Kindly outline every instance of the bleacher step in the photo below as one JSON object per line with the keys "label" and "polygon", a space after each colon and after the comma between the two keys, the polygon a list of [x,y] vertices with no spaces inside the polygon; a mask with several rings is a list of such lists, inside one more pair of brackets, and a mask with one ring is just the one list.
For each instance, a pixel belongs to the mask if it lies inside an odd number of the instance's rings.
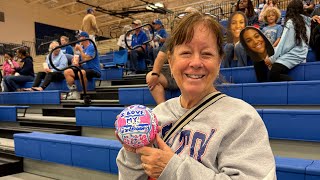
{"label": "bleacher step", "polygon": [[74,108],[43,108],[42,111],[43,116],[51,116],[68,117],[75,117],[75,112]]}
{"label": "bleacher step", "polygon": [[37,175],[24,172],[20,173],[19,173],[11,175],[5,176],[0,178],[0,180],[54,180],[54,179],[42,176],[39,176]]}
{"label": "bleacher step", "polygon": [[119,99],[118,92],[117,90],[108,90],[110,91],[95,92],[91,92],[87,94],[91,96],[89,97],[94,100],[117,100]]}
{"label": "bleacher step", "polygon": [[111,81],[111,86],[124,85],[129,85],[142,84],[146,83],[146,81],[145,77],[141,78],[136,78],[134,79],[130,78],[119,80],[115,80]]}
{"label": "bleacher step", "polygon": [[98,91],[105,90],[110,90],[122,88],[134,88],[147,87],[147,84],[136,84],[134,85],[125,85],[109,86],[104,86],[96,87],[97,92]]}
{"label": "bleacher step", "polygon": [[18,133],[25,133],[37,131],[38,132],[42,132],[58,134],[64,134],[77,135],[81,135],[80,130],[61,129],[51,128],[38,127],[28,126],[14,126],[16,127],[10,126],[6,126],[4,127],[0,127],[0,136],[3,138],[8,138],[13,139],[13,134]]}
{"label": "bleacher step", "polygon": [[75,123],[76,121],[75,117],[66,117],[50,116],[44,116],[41,114],[26,114],[24,117],[18,116],[18,121],[27,121],[25,120],[34,121],[51,122],[58,122],[71,123]]}
{"label": "bleacher step", "polygon": [[[0,177],[9,175],[19,173],[23,171],[23,163],[22,158],[17,157],[11,154],[8,154],[4,152],[0,152]],[[2,179],[1,177],[0,179]]]}
{"label": "bleacher step", "polygon": [[114,174],[110,174],[98,171],[81,168],[76,167],[72,166],[68,166],[60,164],[41,161],[25,158],[24,161],[24,171],[29,173],[47,177],[55,179],[72,180],[85,180],[94,179],[101,180],[99,179],[110,180],[114,180],[118,179],[118,176]]}
{"label": "bleacher step", "polygon": [[[119,100],[99,100],[91,99],[91,101],[90,105],[117,105],[119,104]],[[64,106],[69,105],[67,106],[81,105],[85,105],[84,100],[61,100],[61,104]]]}

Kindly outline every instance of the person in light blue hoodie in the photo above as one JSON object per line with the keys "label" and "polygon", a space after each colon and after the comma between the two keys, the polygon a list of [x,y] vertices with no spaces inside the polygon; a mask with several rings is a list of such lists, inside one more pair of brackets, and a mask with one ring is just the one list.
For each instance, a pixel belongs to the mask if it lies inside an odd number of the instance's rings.
{"label": "person in light blue hoodie", "polygon": [[[276,48],[273,56],[266,56],[260,59],[254,58],[254,65],[258,81],[262,82],[267,81],[290,81],[294,80],[287,74],[290,70],[301,63],[306,61],[306,57],[308,52],[308,45],[310,37],[310,27],[311,21],[310,17],[303,15],[303,5],[301,0],[293,0],[288,4],[286,13],[285,24],[281,38],[280,42]],[[252,51],[256,51],[260,47],[262,43],[256,40],[253,35],[252,38],[240,36],[240,40],[242,44],[246,44]],[[242,32],[242,36],[246,33]],[[251,42],[251,46],[249,45]]]}
{"label": "person in light blue hoodie", "polygon": [[[44,71],[42,72],[38,72],[34,82],[31,88],[27,88],[23,90],[25,91],[43,91],[51,82],[60,81],[64,79],[64,77],[63,72],[59,71],[58,71],[51,66],[49,60],[49,55],[46,56],[46,61],[43,65]],[[66,67],[67,67],[67,60],[66,55],[60,50],[62,49],[57,49],[53,51],[52,55],[52,59],[53,63],[58,69],[62,69]],[[52,41],[49,47],[49,52],[53,49],[60,45],[57,41]],[[41,86],[40,87],[41,81],[43,78],[44,80]]]}

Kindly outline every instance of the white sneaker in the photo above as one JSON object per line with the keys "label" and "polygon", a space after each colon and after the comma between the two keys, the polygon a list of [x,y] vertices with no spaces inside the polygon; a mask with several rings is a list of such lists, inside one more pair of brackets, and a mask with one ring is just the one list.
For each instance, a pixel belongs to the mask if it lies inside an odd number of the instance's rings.
{"label": "white sneaker", "polygon": [[80,93],[76,91],[71,91],[70,93],[69,91],[67,98],[66,96],[67,100],[79,100],[80,98]]}

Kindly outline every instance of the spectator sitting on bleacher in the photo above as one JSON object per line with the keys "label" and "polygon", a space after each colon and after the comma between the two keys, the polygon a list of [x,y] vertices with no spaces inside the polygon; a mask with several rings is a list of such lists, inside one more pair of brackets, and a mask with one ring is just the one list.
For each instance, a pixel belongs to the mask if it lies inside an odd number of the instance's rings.
{"label": "spectator sitting on bleacher", "polygon": [[154,34],[154,45],[153,50],[152,63],[151,63],[153,66],[153,63],[157,56],[159,52],[159,51],[163,45],[166,40],[168,36],[168,35],[165,29],[164,28],[162,23],[160,19],[157,19],[152,22],[155,31]]}
{"label": "spectator sitting on bleacher", "polygon": [[266,3],[267,4],[264,4],[263,8],[260,13],[259,16],[259,21],[264,21],[265,14],[264,14],[266,9],[270,7],[274,7],[278,8],[278,0],[267,0]]}
{"label": "spectator sitting on bleacher", "polygon": [[[219,93],[213,85],[219,73],[221,58],[223,54],[223,41],[222,28],[212,16],[200,13],[191,13],[184,17],[178,25],[173,29],[168,48],[168,59],[171,71],[181,91],[181,95],[158,105],[153,110],[159,121],[158,133],[153,143],[136,149],[123,143],[123,147],[119,152],[116,160],[119,171],[119,180],[143,179],[180,180],[238,179],[243,180],[272,180],[276,179],[275,159],[270,146],[267,130],[260,116],[253,107],[241,100],[226,96],[219,97]],[[212,101],[208,107],[202,106],[207,97],[216,97],[217,102]],[[191,121],[178,120],[186,114],[194,116]],[[191,110],[199,109],[200,113],[187,113]],[[171,134],[166,139],[162,139],[167,133]],[[184,123],[184,125],[175,127],[174,125]],[[168,133],[172,130],[172,134]]]}
{"label": "spectator sitting on bleacher", "polygon": [[3,77],[4,76],[14,75],[15,73],[15,68],[18,68],[19,66],[19,65],[13,58],[15,57],[10,53],[4,53],[4,60],[5,60],[2,66],[3,73]]}
{"label": "spectator sitting on bleacher", "polygon": [[264,21],[269,25],[262,29],[262,31],[264,34],[266,36],[273,46],[274,47],[276,47],[280,41],[281,36],[283,27],[280,25],[276,24],[276,23],[279,19],[281,17],[281,13],[279,9],[275,7],[270,7],[265,11],[264,16]]}
{"label": "spectator sitting on bleacher", "polygon": [[[100,78],[101,74],[99,59],[98,55],[96,56],[95,56],[97,49],[95,49],[93,44],[88,40],[84,41],[83,41],[75,46],[75,50],[80,52],[80,55],[78,56],[75,55],[73,59],[73,65],[76,66],[80,67],[83,77],[85,87],[83,87],[83,89],[87,90],[87,79],[98,78]],[[71,69],[67,69],[64,71],[64,75],[67,83],[67,85],[70,91],[67,95],[67,97],[62,97],[70,100],[75,100],[80,99],[80,95],[75,84],[75,80],[80,78],[80,73],[77,68],[73,68]],[[84,39],[89,38],[89,34],[85,32],[81,32],[79,36],[79,39]],[[80,65],[79,62],[87,62]]]}
{"label": "spectator sitting on bleacher", "polygon": [[303,8],[305,12],[305,14],[309,16],[314,10],[315,7],[314,0],[302,0],[303,4]]}
{"label": "spectator sitting on bleacher", "polygon": [[[64,77],[63,73],[52,68],[52,67],[49,61],[49,55],[47,55],[46,57],[46,61],[47,62],[43,63],[44,72],[38,72],[34,82],[31,88],[27,88],[23,90],[25,91],[43,91],[51,82],[60,81],[64,79]],[[67,67],[67,59],[65,55],[60,49],[57,49],[53,51],[52,56],[52,61],[56,68],[61,69]],[[57,41],[53,41],[52,43],[51,41],[49,48],[49,52],[53,49],[60,45]],[[39,86],[41,83],[42,78],[44,81],[40,87]]]}
{"label": "spectator sitting on bleacher", "polygon": [[[166,101],[165,92],[165,90],[177,90],[179,89],[175,81],[171,75],[171,72],[169,67],[165,68],[163,68],[165,63],[167,60],[167,41],[166,41],[161,48],[154,62],[153,69],[148,73],[146,77],[146,81],[148,85],[148,87],[153,97],[157,104],[159,104]],[[198,12],[198,10],[192,7],[188,7],[184,10],[185,14],[191,13]]]}
{"label": "spectator sitting on bleacher", "polygon": [[[143,60],[144,62],[146,56],[146,52],[147,48],[145,44],[142,44],[147,41],[148,41],[148,39],[146,33],[140,28],[139,28],[135,30],[133,35],[132,36],[132,41],[131,45],[134,49],[135,46],[142,45],[142,47],[139,47],[133,50],[130,50],[129,53],[130,56],[129,61],[130,65],[129,67],[131,72],[128,74],[135,74],[140,70],[145,70],[140,68],[139,67],[138,62],[139,60]],[[139,20],[135,20],[131,23],[133,24],[133,28],[136,28],[142,25],[142,22]]]}
{"label": "spectator sitting on bleacher", "polygon": [[[72,61],[74,53],[73,49],[71,45],[66,46],[61,48],[62,53],[64,53],[65,54],[68,61],[68,65],[71,65],[72,64],[71,60]],[[61,46],[62,45],[64,45],[69,43],[69,38],[65,36],[61,36],[60,39]]]}
{"label": "spectator sitting on bleacher", "polygon": [[148,87],[153,97],[157,104],[159,104],[166,101],[165,94],[165,90],[178,90],[178,87],[175,81],[171,75],[171,72],[169,67],[165,68],[163,68],[164,64],[167,60],[167,43],[165,43],[161,48],[155,60],[155,62],[152,71],[148,73],[146,77],[146,81],[148,85]]}
{"label": "spectator sitting on bleacher", "polygon": [[[74,54],[73,49],[71,45],[69,45],[61,48],[61,52],[64,54],[68,54],[73,56]],[[65,36],[61,36],[60,39],[61,46],[62,45],[64,45],[69,43],[69,38]]]}
{"label": "spectator sitting on bleacher", "polygon": [[10,76],[15,74],[15,68],[18,68],[19,66],[19,65],[13,58],[14,56],[10,53],[4,53],[4,61],[2,66],[3,76],[1,79],[1,90],[4,91],[4,84],[3,77]]}
{"label": "spectator sitting on bleacher", "polygon": [[[126,32],[132,29],[129,25],[127,25],[123,27],[122,33],[123,33],[119,38],[117,44],[119,47],[119,51],[121,50],[128,49],[125,42],[125,38]],[[131,46],[132,38],[132,34],[130,32],[126,38],[128,46],[132,47]]]}
{"label": "spectator sitting on bleacher", "polygon": [[231,15],[228,20],[227,31],[227,43],[224,47],[225,56],[224,57],[221,66],[223,68],[235,67],[248,66],[252,65],[252,62],[245,52],[244,48],[243,47],[239,41],[239,37],[241,30],[245,28],[247,24],[247,20],[245,14],[242,12],[238,11],[231,14]]}
{"label": "spectator sitting on bleacher", "polygon": [[23,83],[32,81],[34,80],[34,76],[33,59],[27,52],[24,48],[21,48],[16,51],[16,56],[20,59],[21,59],[19,63],[19,67],[14,69],[16,72],[14,76],[8,76],[4,77],[4,91],[7,92],[12,92],[18,90],[19,86],[19,84],[23,84]]}
{"label": "spectator sitting on bleacher", "polygon": [[[254,61],[260,61],[254,63],[258,81],[262,82],[270,80],[273,81],[291,81],[292,79],[288,74],[289,70],[293,68],[306,60],[306,58],[308,51],[308,41],[310,37],[310,18],[304,15],[303,5],[301,0],[293,0],[288,4],[286,17],[286,21],[281,39],[277,47],[276,48],[273,56],[259,59],[254,58],[253,57]],[[248,46],[251,51],[262,51],[263,43],[261,39],[263,35],[259,30],[255,30],[257,33],[244,33],[248,30],[254,30],[254,28],[247,28],[241,32],[240,39],[241,43],[245,46]],[[268,68],[270,69],[269,78],[268,77]]]}
{"label": "spectator sitting on bleacher", "polygon": [[315,53],[317,61],[318,60],[320,60],[320,6],[316,8],[311,15],[312,19],[311,29],[310,46],[311,47],[313,52]]}
{"label": "spectator sitting on bleacher", "polygon": [[236,9],[234,10],[244,12],[247,18],[247,25],[251,26],[255,26],[257,27],[259,26],[258,15],[254,10],[254,6],[253,5],[252,0],[238,0],[237,2]]}

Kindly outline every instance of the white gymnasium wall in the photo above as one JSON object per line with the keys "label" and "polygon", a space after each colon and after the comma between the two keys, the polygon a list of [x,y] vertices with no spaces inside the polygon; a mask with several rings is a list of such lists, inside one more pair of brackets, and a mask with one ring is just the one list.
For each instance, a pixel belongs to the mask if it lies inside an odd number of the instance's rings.
{"label": "white gymnasium wall", "polygon": [[34,42],[35,36],[34,22],[38,22],[46,24],[75,30],[80,28],[83,17],[79,15],[69,16],[64,12],[60,10],[56,10],[50,9],[42,5],[36,3],[34,4],[28,4],[23,0],[0,0],[0,11],[4,13],[5,18],[5,22],[0,22],[0,42],[20,43],[24,40]]}

